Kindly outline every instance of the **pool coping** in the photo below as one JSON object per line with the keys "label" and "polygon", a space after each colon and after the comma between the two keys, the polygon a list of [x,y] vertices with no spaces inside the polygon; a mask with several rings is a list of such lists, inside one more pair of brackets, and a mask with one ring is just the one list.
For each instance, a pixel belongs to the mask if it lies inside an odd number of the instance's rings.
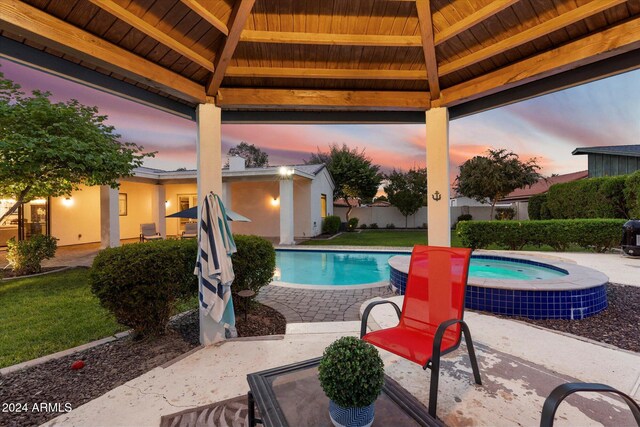
{"label": "pool coping", "polygon": [[[496,255],[486,252],[479,252],[478,256],[513,259],[527,261],[533,261],[537,264],[548,265],[555,269],[559,269],[567,272],[567,276],[560,276],[549,279],[537,280],[533,281],[483,278],[469,277],[468,281],[468,285],[480,287],[501,289],[543,291],[578,290],[591,288],[605,284],[609,282],[609,278],[603,273],[594,269],[563,261],[552,259],[542,259],[534,257],[530,255],[515,255],[511,253],[507,256],[501,255]],[[408,274],[409,258],[403,259],[395,256],[389,259],[390,267],[405,274]]]}
{"label": "pool coping", "polygon": [[382,287],[391,285],[390,284],[389,280],[384,280],[382,281],[364,284],[346,285],[324,285],[316,284],[312,285],[291,283],[287,282],[278,281],[274,281],[270,282],[270,285],[288,288],[302,289],[315,290],[351,290],[366,289]]}

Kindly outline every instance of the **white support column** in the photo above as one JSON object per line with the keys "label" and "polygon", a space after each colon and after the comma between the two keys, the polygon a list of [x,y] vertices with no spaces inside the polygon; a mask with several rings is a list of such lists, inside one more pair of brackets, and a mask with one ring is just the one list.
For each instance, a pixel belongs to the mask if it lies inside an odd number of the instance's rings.
{"label": "white support column", "polygon": [[157,230],[163,238],[166,238],[166,193],[164,185],[158,184],[154,186],[152,194],[152,218],[153,222],[157,225]]}
{"label": "white support column", "polygon": [[[221,195],[222,184],[221,109],[211,103],[198,105],[196,112],[197,130],[197,183],[198,205],[200,207],[205,196],[211,191]],[[204,345],[209,345],[225,339],[224,329],[220,324],[215,322],[200,309],[199,321],[200,327],[200,342]],[[200,219],[200,209],[198,209],[198,222]]]}
{"label": "white support column", "polygon": [[280,245],[290,245],[294,244],[294,202],[293,177],[291,176],[285,178],[281,178],[279,187],[280,195]]}
{"label": "white support column", "polygon": [[104,185],[100,187],[100,211],[101,249],[120,246],[119,208],[119,190]]}
{"label": "white support column", "polygon": [[449,116],[447,107],[431,108],[426,113],[426,137],[428,197],[428,237],[429,245],[450,247],[450,231],[451,227],[449,202],[450,196],[449,167]]}
{"label": "white support column", "polygon": [[229,182],[223,182],[222,185],[222,191],[221,198],[224,205],[226,209],[232,209],[232,205],[231,201],[232,201],[231,183]]}

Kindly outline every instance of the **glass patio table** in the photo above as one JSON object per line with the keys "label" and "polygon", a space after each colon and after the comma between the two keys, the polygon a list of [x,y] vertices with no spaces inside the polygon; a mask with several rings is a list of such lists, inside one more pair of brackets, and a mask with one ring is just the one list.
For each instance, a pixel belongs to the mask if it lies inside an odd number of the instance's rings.
{"label": "glass patio table", "polygon": [[[249,426],[254,427],[258,422],[267,427],[276,426],[315,427],[332,426],[328,411],[329,401],[322,389],[318,377],[319,358],[309,360],[247,375],[250,390],[248,394],[249,412]],[[444,426],[439,421],[429,415],[425,407],[394,380],[385,375],[385,381],[382,392],[375,403],[375,417],[373,426]],[[260,419],[256,418],[255,408],[257,404]]]}

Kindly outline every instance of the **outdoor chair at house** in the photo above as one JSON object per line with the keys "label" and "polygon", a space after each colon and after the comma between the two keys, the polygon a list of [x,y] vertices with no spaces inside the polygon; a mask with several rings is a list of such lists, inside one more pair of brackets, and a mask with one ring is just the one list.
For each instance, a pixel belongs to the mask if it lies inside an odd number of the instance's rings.
{"label": "outdoor chair at house", "polygon": [[540,427],[553,427],[555,414],[560,404],[565,398],[574,393],[579,392],[611,393],[619,396],[628,406],[635,420],[636,424],[640,427],[640,405],[633,400],[630,396],[608,385],[595,383],[565,383],[555,388],[546,399],[544,403],[541,418]]}
{"label": "outdoor chair at house", "polygon": [[181,236],[182,239],[193,238],[197,238],[198,224],[197,222],[188,222],[186,223],[185,224],[185,228]]}
{"label": "outdoor chair at house", "polygon": [[140,241],[143,242],[147,241],[160,240],[164,238],[156,231],[156,227],[155,223],[149,223],[145,224],[140,224]]}
{"label": "outdoor chair at house", "polygon": [[[391,300],[375,301],[368,305],[363,314],[361,329],[361,338],[372,344],[420,365],[425,369],[431,369],[431,375],[428,413],[435,418],[436,414],[440,361],[441,356],[456,350],[460,344],[463,331],[473,371],[475,382],[481,385],[481,379],[469,328],[463,320],[465,293],[471,250],[464,248],[451,248],[428,246],[415,246],[411,258],[402,311]],[[366,333],[368,316],[374,306],[385,303],[392,304],[399,318],[399,324],[391,328]]]}

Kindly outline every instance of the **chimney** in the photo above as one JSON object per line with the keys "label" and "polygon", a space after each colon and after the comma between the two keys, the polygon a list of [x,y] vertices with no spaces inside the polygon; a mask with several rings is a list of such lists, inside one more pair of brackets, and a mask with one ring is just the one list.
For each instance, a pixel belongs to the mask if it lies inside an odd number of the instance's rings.
{"label": "chimney", "polygon": [[228,158],[229,162],[229,171],[244,171],[245,169],[245,160],[243,157],[237,156],[232,156]]}

